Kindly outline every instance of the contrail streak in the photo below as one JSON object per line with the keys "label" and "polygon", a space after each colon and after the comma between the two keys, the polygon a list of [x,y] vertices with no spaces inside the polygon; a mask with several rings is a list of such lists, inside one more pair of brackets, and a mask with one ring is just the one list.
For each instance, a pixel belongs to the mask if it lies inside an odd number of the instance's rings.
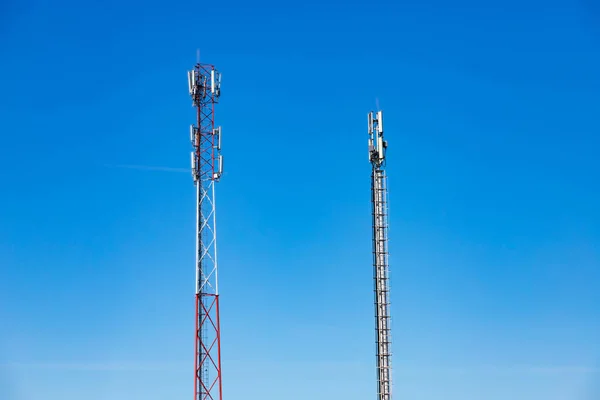
{"label": "contrail streak", "polygon": [[186,363],[130,363],[126,362],[106,363],[87,363],[12,363],[0,364],[0,369],[19,370],[68,370],[91,371],[149,371],[153,370],[157,371],[174,370],[182,369]]}
{"label": "contrail streak", "polygon": [[133,169],[147,171],[175,172],[180,173],[190,173],[191,171],[190,169],[182,168],[169,167],[159,166],[137,165],[129,165],[123,164],[113,165],[105,164],[105,167]]}

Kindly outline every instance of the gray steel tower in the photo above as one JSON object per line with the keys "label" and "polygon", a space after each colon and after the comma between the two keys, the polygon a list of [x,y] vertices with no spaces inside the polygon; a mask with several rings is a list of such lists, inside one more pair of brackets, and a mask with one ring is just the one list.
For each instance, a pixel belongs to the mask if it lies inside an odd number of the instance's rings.
{"label": "gray steel tower", "polygon": [[372,196],[373,261],[374,273],[375,315],[376,328],[378,391],[378,400],[391,400],[392,396],[391,361],[391,340],[389,287],[388,240],[388,225],[387,180],[385,170],[385,156],[387,143],[383,138],[383,128],[382,111],[369,113],[368,120],[369,142],[369,157],[372,167],[371,192]]}

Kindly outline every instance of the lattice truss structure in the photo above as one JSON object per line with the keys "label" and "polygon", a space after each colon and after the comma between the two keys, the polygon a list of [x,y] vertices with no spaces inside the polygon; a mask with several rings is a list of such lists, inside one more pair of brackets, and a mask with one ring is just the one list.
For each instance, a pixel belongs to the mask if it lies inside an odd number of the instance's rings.
{"label": "lattice truss structure", "polygon": [[385,155],[388,143],[383,139],[383,124],[382,111],[369,113],[369,160],[372,166],[371,184],[373,245],[373,259],[375,304],[377,375],[378,379],[378,400],[392,400],[391,353],[390,298],[388,251],[388,208],[387,179],[385,169]]}
{"label": "lattice truss structure", "polygon": [[192,174],[196,190],[197,216],[196,225],[196,285],[195,300],[196,304],[195,351],[195,369],[194,400],[222,400],[220,326],[219,311],[218,274],[215,185],[222,175],[221,136],[221,127],[215,127],[214,110],[220,96],[220,75],[213,65],[197,63],[193,70],[188,72],[189,93],[196,111],[196,124],[190,126],[190,138],[193,148],[191,155]]}

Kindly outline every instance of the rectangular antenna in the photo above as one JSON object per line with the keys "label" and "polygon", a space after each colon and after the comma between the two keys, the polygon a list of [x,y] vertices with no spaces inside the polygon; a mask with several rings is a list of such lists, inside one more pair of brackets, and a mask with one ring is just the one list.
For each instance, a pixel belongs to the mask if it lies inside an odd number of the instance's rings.
{"label": "rectangular antenna", "polygon": [[195,158],[195,154],[192,150],[191,155],[191,167],[192,175],[194,179],[195,182],[196,180],[196,167]]}
{"label": "rectangular antenna", "polygon": [[194,72],[193,70],[188,72],[188,76],[189,92],[191,94],[193,94],[194,90],[194,87],[196,83],[195,80],[195,70]]}

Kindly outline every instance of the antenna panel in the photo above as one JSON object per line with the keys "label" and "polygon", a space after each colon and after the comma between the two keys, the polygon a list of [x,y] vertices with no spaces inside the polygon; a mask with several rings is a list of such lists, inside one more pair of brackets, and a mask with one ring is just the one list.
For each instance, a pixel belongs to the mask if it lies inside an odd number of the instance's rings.
{"label": "antenna panel", "polygon": [[193,152],[191,152],[191,165],[192,175],[194,179],[195,182],[196,180],[196,174],[197,176],[196,169],[196,160],[195,153]]}

